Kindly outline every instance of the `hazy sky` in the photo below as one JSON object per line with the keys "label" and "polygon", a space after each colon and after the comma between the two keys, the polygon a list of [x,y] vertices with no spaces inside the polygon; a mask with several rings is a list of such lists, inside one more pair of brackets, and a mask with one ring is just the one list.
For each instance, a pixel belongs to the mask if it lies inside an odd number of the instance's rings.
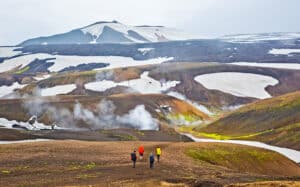
{"label": "hazy sky", "polygon": [[16,44],[26,39],[39,36],[51,35],[67,31],[99,21],[104,21],[117,20],[125,24],[134,25],[162,25],[177,28],[193,34],[204,35],[221,35],[237,33],[280,32],[300,32],[300,13],[299,9],[300,5],[300,0],[0,0],[0,45],[9,45]]}

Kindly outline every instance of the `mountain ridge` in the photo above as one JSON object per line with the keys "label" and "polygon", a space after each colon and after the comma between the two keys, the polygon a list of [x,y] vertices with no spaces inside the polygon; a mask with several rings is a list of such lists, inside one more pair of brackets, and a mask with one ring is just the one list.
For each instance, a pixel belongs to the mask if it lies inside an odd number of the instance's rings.
{"label": "mountain ridge", "polygon": [[192,35],[186,34],[183,32],[176,29],[164,27],[165,26],[152,26],[148,25],[132,26],[126,25],[119,22],[115,20],[111,21],[99,21],[89,25],[63,33],[48,36],[38,37],[26,40],[19,44],[20,46],[35,45],[60,44],[83,44],[106,43],[142,43],[155,42],[168,41],[181,40],[194,39]]}

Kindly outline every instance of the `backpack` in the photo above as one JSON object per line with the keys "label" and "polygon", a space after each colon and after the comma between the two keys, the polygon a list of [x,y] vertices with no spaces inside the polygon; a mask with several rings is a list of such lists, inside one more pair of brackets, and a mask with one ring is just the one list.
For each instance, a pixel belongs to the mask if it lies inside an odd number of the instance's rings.
{"label": "backpack", "polygon": [[149,160],[150,158],[150,162],[154,162],[154,156],[152,156],[154,155],[150,156]]}
{"label": "backpack", "polygon": [[137,153],[131,153],[131,160],[134,161],[137,159],[136,154]]}

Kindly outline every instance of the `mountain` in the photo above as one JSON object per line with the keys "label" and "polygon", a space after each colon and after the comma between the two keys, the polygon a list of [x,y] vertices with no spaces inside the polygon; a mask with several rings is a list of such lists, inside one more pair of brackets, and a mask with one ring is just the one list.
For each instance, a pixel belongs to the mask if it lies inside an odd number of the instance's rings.
{"label": "mountain", "polygon": [[158,42],[165,41],[182,40],[193,39],[192,36],[184,33],[175,29],[168,28],[161,26],[130,26],[120,23],[116,21],[110,22],[97,22],[93,24],[77,29],[64,33],[51,36],[41,37],[30,39],[25,41],[20,44],[22,46],[32,45],[61,44],[84,44],[107,43],[135,43]]}
{"label": "mountain", "polygon": [[226,35],[220,38],[221,39],[229,42],[236,43],[255,43],[259,42],[276,41],[291,40],[291,41],[295,40],[299,42],[300,34],[299,32],[275,32],[273,33],[264,33],[246,34],[227,35]]}
{"label": "mountain", "polygon": [[292,93],[269,99],[258,101],[245,106],[225,116],[204,128],[196,128],[196,131],[201,132],[202,135],[212,135],[220,137],[222,139],[247,139],[266,142],[266,143],[300,150],[300,91]]}

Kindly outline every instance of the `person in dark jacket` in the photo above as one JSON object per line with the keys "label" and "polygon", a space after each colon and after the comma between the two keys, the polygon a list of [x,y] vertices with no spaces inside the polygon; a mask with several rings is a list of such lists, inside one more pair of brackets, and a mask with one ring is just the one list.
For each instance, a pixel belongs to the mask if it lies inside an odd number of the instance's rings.
{"label": "person in dark jacket", "polygon": [[136,164],[137,157],[136,154],[136,150],[134,150],[131,154],[131,159],[133,163],[133,168],[135,168]]}
{"label": "person in dark jacket", "polygon": [[152,170],[154,166],[154,164],[155,158],[153,153],[151,153],[149,157],[150,167]]}

